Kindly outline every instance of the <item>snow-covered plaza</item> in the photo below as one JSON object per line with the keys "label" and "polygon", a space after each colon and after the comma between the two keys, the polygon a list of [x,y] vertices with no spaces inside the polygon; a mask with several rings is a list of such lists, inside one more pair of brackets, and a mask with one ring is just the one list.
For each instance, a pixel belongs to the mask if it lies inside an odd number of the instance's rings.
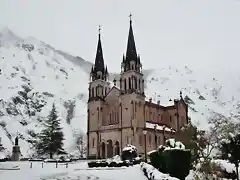
{"label": "snow-covered plaza", "polygon": [[27,161],[28,162],[6,162],[0,163],[0,179],[3,180],[93,180],[97,179],[102,180],[123,180],[128,179],[147,180],[140,168],[140,165],[136,165],[131,167],[107,168],[109,167],[103,168],[91,168],[93,169],[88,168],[87,161],[83,161],[75,163],[69,163],[67,168],[65,163],[59,164],[57,168],[55,163],[44,163],[42,168],[42,162],[32,162],[32,169],[31,167],[31,163]]}

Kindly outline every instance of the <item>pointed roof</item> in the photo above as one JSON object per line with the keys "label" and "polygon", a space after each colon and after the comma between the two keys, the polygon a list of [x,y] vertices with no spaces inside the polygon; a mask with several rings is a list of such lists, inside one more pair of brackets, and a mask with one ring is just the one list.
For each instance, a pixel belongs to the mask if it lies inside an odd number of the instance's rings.
{"label": "pointed roof", "polygon": [[99,26],[99,35],[97,49],[95,60],[94,69],[95,72],[100,71],[104,72],[104,66],[105,68],[104,63],[103,53],[102,49],[101,38],[100,30],[101,30]]}
{"label": "pointed roof", "polygon": [[137,54],[135,42],[133,32],[132,25],[132,21],[131,16],[132,16],[130,13],[130,25],[128,38],[127,47],[126,57],[126,61],[130,61],[132,60],[136,61],[137,59]]}

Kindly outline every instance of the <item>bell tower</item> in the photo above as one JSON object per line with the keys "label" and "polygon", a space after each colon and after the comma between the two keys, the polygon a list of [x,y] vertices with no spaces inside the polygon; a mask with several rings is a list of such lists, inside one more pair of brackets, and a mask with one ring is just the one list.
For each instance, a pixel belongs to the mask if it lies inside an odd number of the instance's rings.
{"label": "bell tower", "polygon": [[101,28],[99,25],[99,33],[97,49],[95,60],[95,64],[92,67],[90,75],[89,92],[89,99],[88,101],[102,100],[104,96],[108,93],[109,89],[108,74],[107,66],[104,65],[104,61],[102,48],[101,37],[100,30],[101,32]]}
{"label": "bell tower", "polygon": [[120,83],[120,93],[121,93],[120,97],[122,113],[122,134],[125,134],[125,139],[123,143],[126,144],[130,144],[137,145],[137,131],[139,128],[144,126],[144,107],[145,101],[144,84],[144,80],[142,72],[142,65],[140,60],[140,56],[137,54],[135,42],[133,32],[131,14],[130,15],[130,24],[128,37],[126,54],[123,55],[123,59],[121,64]]}
{"label": "bell tower", "polygon": [[89,91],[88,106],[88,110],[87,114],[88,118],[87,123],[87,137],[88,141],[87,148],[87,157],[90,158],[97,158],[101,155],[99,155],[100,149],[99,144],[100,140],[99,129],[102,123],[103,115],[104,101],[104,97],[106,96],[110,89],[110,84],[108,81],[108,73],[107,66],[105,66],[104,62],[102,46],[101,39],[101,32],[100,34],[101,29],[99,25],[98,43],[97,46],[97,50],[94,64],[92,67],[90,74]]}
{"label": "bell tower", "polygon": [[121,65],[120,84],[121,95],[127,94],[131,94],[134,93],[139,95],[145,98],[144,89],[144,80],[142,72],[142,66],[139,55],[137,55],[136,47],[133,33],[132,24],[131,13],[130,16],[130,25],[128,38],[126,55],[123,55],[123,59]]}

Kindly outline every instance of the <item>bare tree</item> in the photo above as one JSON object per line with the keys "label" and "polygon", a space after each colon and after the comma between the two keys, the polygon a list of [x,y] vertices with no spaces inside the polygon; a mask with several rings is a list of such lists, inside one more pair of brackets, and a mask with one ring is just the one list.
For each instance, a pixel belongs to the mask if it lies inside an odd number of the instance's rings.
{"label": "bare tree", "polygon": [[79,152],[80,157],[85,157],[86,153],[86,135],[82,132],[80,132],[76,134],[75,137],[76,147]]}
{"label": "bare tree", "polygon": [[208,120],[209,125],[210,123],[210,128],[206,135],[207,135],[208,142],[207,147],[207,152],[210,153],[211,153],[213,149],[219,150],[221,144],[219,143],[224,139],[226,139],[229,135],[229,133],[233,134],[239,132],[240,132],[240,123],[235,121],[234,122],[235,115],[230,116],[232,117],[227,117],[219,113],[213,113],[213,115]]}

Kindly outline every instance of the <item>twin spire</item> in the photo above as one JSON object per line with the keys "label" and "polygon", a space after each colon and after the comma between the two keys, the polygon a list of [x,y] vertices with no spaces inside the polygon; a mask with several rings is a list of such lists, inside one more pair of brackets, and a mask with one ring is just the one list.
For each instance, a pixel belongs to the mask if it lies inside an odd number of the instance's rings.
{"label": "twin spire", "polygon": [[141,73],[140,68],[141,70],[142,64],[141,66],[140,58],[137,54],[135,42],[133,32],[132,25],[132,21],[131,17],[132,15],[130,13],[130,25],[128,38],[127,47],[126,56],[123,55],[122,66],[122,71],[125,72],[130,70],[134,70],[140,73]]}
{"label": "twin spire", "polygon": [[130,25],[128,39],[127,46],[126,57],[125,61],[126,59],[126,62],[133,60],[137,60],[137,55],[135,43],[133,32],[132,25],[132,18],[131,20],[132,15],[131,14],[129,15],[130,19]]}
{"label": "twin spire", "polygon": [[[93,80],[99,79],[106,80],[108,76],[108,74],[107,65],[105,68],[104,63],[104,61],[102,48],[101,41],[101,26],[99,26],[98,32],[99,30],[99,35],[97,49],[94,66],[92,67],[91,74]],[[124,67],[125,70],[129,69],[130,65],[130,62],[133,61],[135,62],[136,66],[141,66],[140,59],[138,55],[137,54],[135,42],[133,33],[132,24],[132,18],[131,20],[132,15],[131,14],[129,15],[130,19],[130,25],[128,39],[127,43],[127,47],[126,56],[123,57],[123,61],[122,63]]]}
{"label": "twin spire", "polygon": [[98,30],[99,32],[98,36],[99,35],[98,39],[97,50],[95,59],[95,63],[93,67],[92,66],[91,75],[93,80],[102,79],[102,80],[106,80],[108,76],[108,74],[107,65],[105,68],[104,63],[104,61],[102,48],[101,39],[101,27],[100,25]]}

